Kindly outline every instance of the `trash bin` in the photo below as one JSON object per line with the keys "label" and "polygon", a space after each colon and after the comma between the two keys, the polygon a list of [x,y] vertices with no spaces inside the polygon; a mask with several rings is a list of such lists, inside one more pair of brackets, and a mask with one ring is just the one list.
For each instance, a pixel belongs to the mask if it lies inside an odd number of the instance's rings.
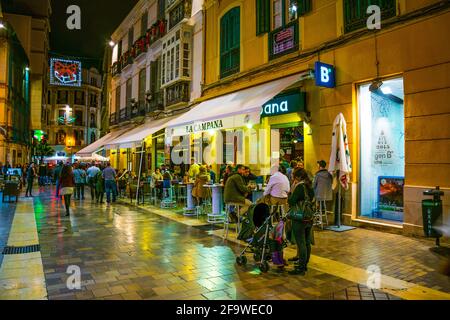
{"label": "trash bin", "polygon": [[439,238],[442,237],[442,233],[435,228],[442,226],[442,215],[443,211],[441,198],[444,194],[438,186],[434,189],[425,191],[423,194],[429,196],[433,196],[433,199],[426,199],[422,200],[422,204],[423,226],[425,237],[436,238],[436,244],[439,245]]}

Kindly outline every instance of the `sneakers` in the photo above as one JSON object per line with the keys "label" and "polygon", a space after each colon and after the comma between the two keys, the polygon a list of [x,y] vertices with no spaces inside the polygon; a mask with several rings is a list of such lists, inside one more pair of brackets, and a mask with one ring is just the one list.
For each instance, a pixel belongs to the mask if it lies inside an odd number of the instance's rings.
{"label": "sneakers", "polygon": [[288,272],[291,275],[299,275],[304,276],[306,274],[306,270],[305,269],[295,268],[295,269]]}

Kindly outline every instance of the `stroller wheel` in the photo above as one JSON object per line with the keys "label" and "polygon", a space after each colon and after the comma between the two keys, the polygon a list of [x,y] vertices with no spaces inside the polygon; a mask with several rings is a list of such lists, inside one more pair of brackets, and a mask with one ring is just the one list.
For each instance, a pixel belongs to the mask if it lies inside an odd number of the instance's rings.
{"label": "stroller wheel", "polygon": [[236,258],[236,262],[239,266],[243,266],[247,264],[247,258],[244,256],[239,256]]}
{"label": "stroller wheel", "polygon": [[260,265],[259,267],[261,271],[261,272],[265,273],[268,272],[269,268],[269,265],[267,261],[263,261]]}

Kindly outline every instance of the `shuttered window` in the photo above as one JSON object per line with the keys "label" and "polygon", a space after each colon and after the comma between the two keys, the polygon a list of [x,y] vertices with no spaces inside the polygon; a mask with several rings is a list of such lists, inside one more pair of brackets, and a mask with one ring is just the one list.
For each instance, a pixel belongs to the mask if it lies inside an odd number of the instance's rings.
{"label": "shuttered window", "polygon": [[257,21],[256,34],[259,35],[266,33],[270,31],[270,0],[256,0],[256,17]]}
{"label": "shuttered window", "polygon": [[396,0],[344,0],[344,18],[345,32],[349,32],[363,28],[365,28],[367,24],[367,20],[371,14],[367,14],[367,10],[370,5],[378,5],[381,10],[382,21],[383,20],[396,16]]}
{"label": "shuttered window", "polygon": [[221,18],[220,25],[220,72],[221,78],[226,77],[235,73],[239,72],[240,68],[240,7],[235,7],[229,11]]}

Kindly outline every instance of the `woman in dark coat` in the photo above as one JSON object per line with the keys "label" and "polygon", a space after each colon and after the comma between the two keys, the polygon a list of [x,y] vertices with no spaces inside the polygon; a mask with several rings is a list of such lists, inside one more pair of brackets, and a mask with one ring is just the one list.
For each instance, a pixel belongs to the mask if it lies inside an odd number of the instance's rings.
{"label": "woman in dark coat", "polygon": [[75,183],[72,167],[71,165],[67,164],[62,168],[60,177],[61,195],[63,195],[66,209],[66,216],[70,216],[70,205],[71,197],[74,191]]}
{"label": "woman in dark coat", "polygon": [[[300,221],[292,220],[292,230],[297,246],[297,256],[289,260],[297,261],[295,268],[290,274],[295,274],[304,275],[307,270],[307,265],[309,261],[311,252],[312,234],[313,221]],[[305,169],[298,169],[293,173],[294,182],[291,194],[288,200],[289,206],[292,207],[300,202],[305,200],[305,191],[311,200],[314,199],[314,191],[312,187],[312,183]]]}

